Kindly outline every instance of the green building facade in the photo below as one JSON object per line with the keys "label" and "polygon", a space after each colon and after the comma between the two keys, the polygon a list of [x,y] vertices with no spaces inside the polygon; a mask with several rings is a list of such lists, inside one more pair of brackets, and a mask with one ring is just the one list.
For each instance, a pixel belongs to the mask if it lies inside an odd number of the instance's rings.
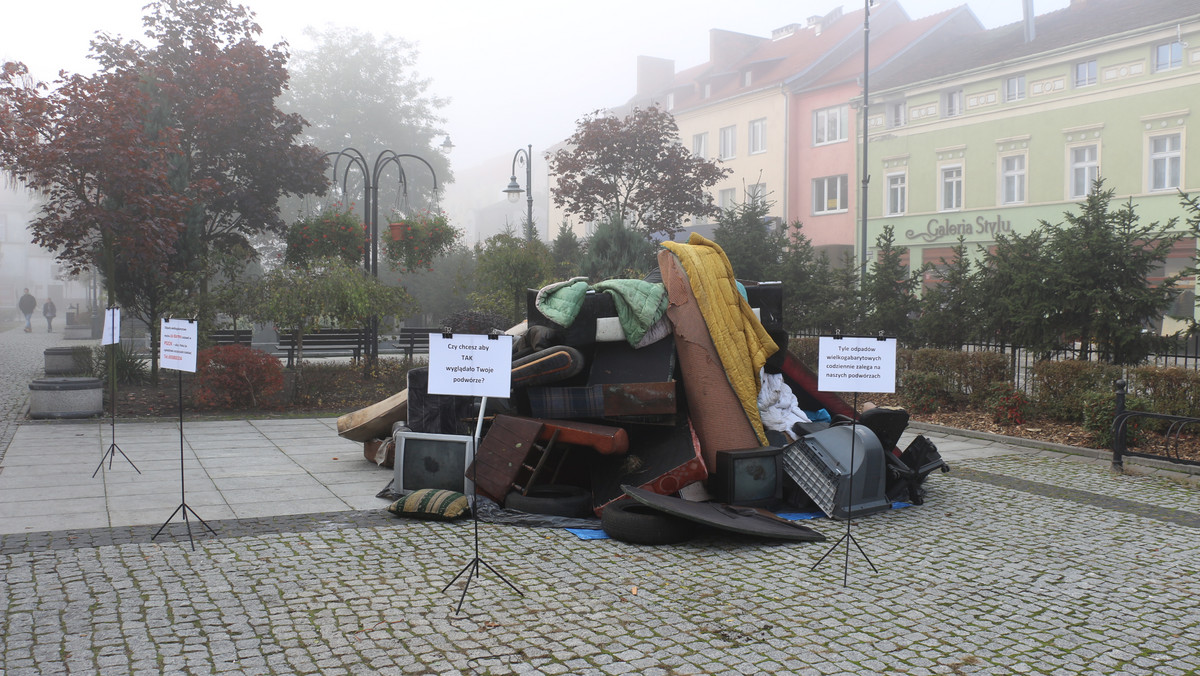
{"label": "green building facade", "polygon": [[[1178,193],[1200,189],[1200,152],[1188,152],[1189,133],[1200,141],[1200,7],[1192,0],[1150,0],[1133,4],[1104,0],[1073,1],[1070,7],[999,28],[916,48],[871,78],[869,115],[867,220],[855,239],[868,258],[885,226],[892,226],[897,244],[908,248],[910,265],[941,262],[961,235],[973,253],[991,246],[997,233],[1028,233],[1044,221],[1062,223],[1064,212],[1075,211],[1098,176],[1115,192],[1114,206],[1131,198],[1142,223],[1186,217]],[[1191,263],[1197,243],[1190,238],[1181,242],[1166,265],[1165,276]],[[1194,314],[1194,278],[1172,312]],[[1176,328],[1169,319],[1163,330]]]}

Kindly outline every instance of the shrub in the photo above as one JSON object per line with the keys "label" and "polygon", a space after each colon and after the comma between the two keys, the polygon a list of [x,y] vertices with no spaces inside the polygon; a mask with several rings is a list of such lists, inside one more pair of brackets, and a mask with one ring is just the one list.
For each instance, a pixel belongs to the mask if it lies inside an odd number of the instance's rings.
{"label": "shrub", "polygon": [[951,407],[954,402],[950,385],[946,378],[942,374],[920,371],[909,371],[903,375],[900,397],[908,411],[915,414],[936,412],[944,407]]}
{"label": "shrub", "polygon": [[98,354],[100,347],[87,346],[72,346],[71,352],[74,369],[73,373],[83,375],[103,378],[104,374],[98,372],[97,364],[100,357]]}
{"label": "shrub", "polygon": [[111,345],[94,347],[90,368],[94,376],[103,379],[110,378],[110,354],[115,365],[115,374],[116,382],[122,384],[136,384],[146,382],[149,378],[149,360],[144,356],[138,353],[130,343],[119,343]]}
{"label": "shrub", "polygon": [[278,359],[263,351],[241,345],[216,346],[203,350],[198,354],[195,390],[195,401],[198,406],[222,408],[260,407],[267,399],[282,390],[283,384],[282,368]]}
{"label": "shrub", "polygon": [[1200,409],[1200,372],[1177,367],[1166,368],[1145,366],[1135,368],[1130,371],[1128,392],[1137,394],[1139,399],[1144,400],[1147,408],[1136,407],[1127,403],[1126,407],[1130,409],[1151,411],[1163,414],[1189,416],[1195,416]]}
{"label": "shrub", "polygon": [[1034,399],[1042,413],[1050,419],[1071,422],[1083,421],[1084,396],[1090,392],[1102,393],[1111,398],[1113,381],[1121,377],[1120,367],[1078,360],[1038,361],[1033,368]]}
{"label": "shrub", "polygon": [[439,326],[449,327],[452,332],[474,334],[487,334],[493,329],[506,330],[512,325],[506,317],[497,313],[468,310],[463,310],[449,315],[443,318]]}
{"label": "shrub", "polygon": [[788,345],[788,349],[797,359],[811,370],[816,371],[819,363],[819,339],[814,337],[803,337],[799,338],[790,338]]}
{"label": "shrub", "polygon": [[1006,380],[1008,376],[1007,358],[1001,353],[986,351],[968,351],[925,348],[904,352],[898,359],[898,369],[938,374],[944,379],[949,394],[954,403],[961,404],[969,402],[974,405],[983,405],[987,395],[987,388],[990,383]]}
{"label": "shrub", "polygon": [[1014,388],[1012,384],[1006,381],[992,383],[986,388],[985,405],[995,423],[1003,425],[1013,425],[1022,424],[1028,420],[1032,411],[1032,404],[1023,392]]}
{"label": "shrub", "polygon": [[[1081,397],[1082,407],[1082,420],[1084,428],[1089,431],[1098,447],[1111,448],[1114,440],[1112,429],[1115,416],[1115,394],[1092,390]],[[1144,424],[1147,420],[1136,418],[1129,418],[1126,425],[1126,445],[1135,447],[1145,439]],[[1126,408],[1132,410],[1147,410],[1145,401],[1135,397],[1127,397]]]}

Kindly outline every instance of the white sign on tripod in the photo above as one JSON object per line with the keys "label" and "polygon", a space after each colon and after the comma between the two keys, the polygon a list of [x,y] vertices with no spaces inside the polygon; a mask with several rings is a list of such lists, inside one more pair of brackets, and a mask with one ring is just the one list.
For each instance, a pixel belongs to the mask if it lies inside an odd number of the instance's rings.
{"label": "white sign on tripod", "polygon": [[106,309],[104,317],[104,324],[101,339],[101,345],[119,344],[120,340],[120,322],[121,316],[119,307],[111,307]]}
{"label": "white sign on tripod", "polygon": [[825,392],[860,392],[895,393],[896,361],[896,338],[820,336],[819,341],[818,390]]}
{"label": "white sign on tripod", "polygon": [[163,318],[161,323],[160,336],[160,349],[159,364],[160,368],[170,369],[195,373],[197,366],[198,330],[198,324],[195,320],[183,319]]}
{"label": "white sign on tripod", "polygon": [[432,394],[505,398],[510,397],[512,358],[512,335],[430,334],[428,391]]}

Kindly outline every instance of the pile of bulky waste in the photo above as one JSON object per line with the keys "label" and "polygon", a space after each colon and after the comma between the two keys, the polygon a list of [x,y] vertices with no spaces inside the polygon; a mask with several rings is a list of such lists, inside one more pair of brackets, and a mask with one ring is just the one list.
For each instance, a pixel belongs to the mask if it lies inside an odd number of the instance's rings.
{"label": "pile of bulky waste", "polygon": [[406,391],[338,419],[338,435],[363,443],[366,458],[394,469],[394,479],[383,494],[397,499],[389,509],[400,516],[448,518],[465,513],[472,503],[480,520],[504,523],[600,528],[613,538],[643,544],[675,543],[711,528],[765,538],[815,542],[825,538],[795,517],[814,513],[837,519],[859,518],[904,504],[922,504],[926,477],[936,470],[949,471],[933,443],[919,435],[902,450],[897,445],[908,424],[908,413],[900,408],[866,406],[859,413],[837,393],[818,391],[816,374],[787,350],[788,335],[783,328],[783,284],[738,280],[720,246],[693,233],[687,243],[665,242],[657,257],[658,268],[644,279],[567,279],[529,292],[527,321],[512,329],[511,395],[506,399],[486,399],[486,411],[475,398],[428,393],[428,367],[412,368]]}

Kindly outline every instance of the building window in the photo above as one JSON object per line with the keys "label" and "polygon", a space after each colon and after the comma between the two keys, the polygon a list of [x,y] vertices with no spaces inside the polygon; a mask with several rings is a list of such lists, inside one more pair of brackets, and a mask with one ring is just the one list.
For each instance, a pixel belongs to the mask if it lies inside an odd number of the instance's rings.
{"label": "building window", "polygon": [[961,115],[963,111],[963,91],[960,89],[943,93],[943,117],[952,117]]}
{"label": "building window", "polygon": [[905,213],[906,209],[907,185],[907,176],[903,173],[891,174],[887,176],[887,215],[900,215]]}
{"label": "building window", "polygon": [[1097,81],[1097,63],[1095,59],[1075,64],[1074,86],[1078,88],[1094,85]]}
{"label": "building window", "polygon": [[1070,169],[1069,179],[1070,185],[1069,198],[1080,198],[1087,195],[1099,174],[1098,145],[1092,144],[1083,146],[1071,147],[1070,152]]}
{"label": "building window", "polygon": [[1021,100],[1025,98],[1025,79],[1024,75],[1008,77],[1005,81],[1004,99],[1007,103]]}
{"label": "building window", "polygon": [[749,122],[749,154],[761,153],[766,151],[766,119],[762,118]]}
{"label": "building window", "polygon": [[942,211],[951,211],[963,209],[963,170],[961,165],[942,167],[940,184],[941,194],[940,203]]}
{"label": "building window", "polygon": [[723,189],[718,192],[718,207],[723,211],[733,208],[736,197],[736,189],[732,188]]}
{"label": "building window", "polygon": [[1163,71],[1178,68],[1182,65],[1182,43],[1178,41],[1174,41],[1155,46],[1154,67],[1155,72]]}
{"label": "building window", "polygon": [[763,203],[766,198],[766,187],[765,183],[756,183],[748,186],[747,191],[747,201],[751,203]]}
{"label": "building window", "polygon": [[1181,184],[1180,178],[1181,166],[1181,134],[1171,134],[1151,137],[1149,162],[1150,174],[1150,190],[1171,190],[1179,188]]}
{"label": "building window", "polygon": [[729,159],[736,156],[736,126],[732,125],[719,129],[719,159]]}
{"label": "building window", "polygon": [[708,99],[711,95],[711,84],[706,82],[703,86],[703,98]]}
{"label": "building window", "polygon": [[848,210],[847,183],[847,175],[840,175],[814,179],[813,184],[813,214],[823,214]]}
{"label": "building window", "polygon": [[707,146],[708,136],[708,132],[703,133],[695,134],[694,133],[692,143],[692,151],[694,156],[701,158],[708,158],[708,152]]}
{"label": "building window", "polygon": [[813,145],[820,145],[848,140],[848,106],[841,106],[814,111],[813,128]]}
{"label": "building window", "polygon": [[667,94],[667,105],[666,107],[668,111],[675,109],[675,94],[672,92]]}
{"label": "building window", "polygon": [[906,104],[903,102],[888,104],[887,114],[888,127],[892,128],[905,126],[906,120]]}
{"label": "building window", "polygon": [[743,76],[743,86],[746,87],[750,86],[752,82],[752,71],[747,70]]}
{"label": "building window", "polygon": [[1006,204],[1017,204],[1026,202],[1026,155],[1008,155],[1001,159],[1002,174],[1001,181],[1001,203]]}

